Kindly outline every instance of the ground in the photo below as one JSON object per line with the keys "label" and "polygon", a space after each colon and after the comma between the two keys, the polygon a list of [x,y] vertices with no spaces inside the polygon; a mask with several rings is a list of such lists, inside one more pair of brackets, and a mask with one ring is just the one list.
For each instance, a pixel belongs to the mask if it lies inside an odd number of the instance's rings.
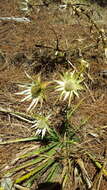
{"label": "ground", "polygon": [[[50,4],[48,7],[44,6],[33,7],[29,13],[24,13],[19,8],[18,1],[12,1],[5,0],[5,3],[1,1],[0,4],[0,17],[7,17],[11,16],[18,17],[26,16],[32,21],[28,23],[20,23],[13,21],[0,21],[0,96],[0,107],[8,110],[24,112],[28,106],[28,103],[20,103],[20,97],[14,94],[19,91],[18,83],[23,83],[28,81],[24,71],[33,76],[41,72],[43,80],[48,80],[58,78],[58,72],[68,69],[73,69],[69,62],[73,64],[74,67],[79,68],[79,53],[82,53],[83,58],[87,61],[89,65],[88,71],[89,76],[86,76],[86,82],[88,89],[81,94],[81,98],[83,101],[76,112],[73,116],[71,122],[73,127],[75,126],[79,126],[82,121],[87,120],[86,124],[81,124],[78,134],[83,138],[83,143],[84,149],[92,151],[96,158],[103,163],[106,158],[107,140],[107,64],[107,60],[104,54],[102,42],[96,43],[100,37],[98,31],[94,28],[90,31],[91,25],[88,19],[84,16],[79,17],[71,13],[71,9],[59,9],[59,4]],[[1,142],[5,140],[33,136],[34,134],[29,124],[14,117],[7,113],[0,112],[0,140]],[[21,143],[5,145],[0,145],[0,167],[1,171],[15,159],[16,155],[35,145],[34,141],[33,143]],[[101,8],[95,4],[93,8],[99,10],[101,15],[95,13],[93,17],[99,28],[104,30],[106,36],[107,31],[107,27],[105,23],[106,18],[105,13],[107,8]],[[85,160],[85,165],[88,170],[90,176],[93,180],[97,170],[89,160]],[[58,119],[55,124],[57,127],[61,119],[56,117],[57,112],[59,115],[60,104],[63,104],[62,107],[66,104],[61,102],[61,103],[55,105],[53,109],[56,115],[52,122],[54,122],[56,118]],[[107,176],[104,176],[99,190],[107,190]],[[45,105],[43,108],[45,112],[51,108],[55,97],[51,98],[45,111]],[[79,103],[79,99],[74,99],[72,104],[75,105]],[[60,55],[56,56],[57,50],[57,44],[60,51]],[[0,177],[2,177],[2,172],[0,172]],[[99,17],[102,15],[102,18]]]}

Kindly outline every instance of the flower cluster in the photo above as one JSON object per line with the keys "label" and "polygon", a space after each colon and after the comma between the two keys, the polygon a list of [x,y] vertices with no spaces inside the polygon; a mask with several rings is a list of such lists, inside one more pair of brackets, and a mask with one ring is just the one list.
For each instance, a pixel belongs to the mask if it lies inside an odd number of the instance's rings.
{"label": "flower cluster", "polygon": [[[64,101],[68,99],[68,107],[69,105],[70,107],[72,98],[75,96],[79,97],[79,91],[82,90],[83,90],[83,86],[81,84],[83,81],[84,80],[83,75],[80,75],[74,71],[72,72],[66,72],[60,75],[60,80],[54,80],[53,82],[57,83],[56,87],[55,88],[56,91],[60,92],[59,100],[63,98]],[[27,101],[31,101],[31,102],[27,110],[28,111],[33,111],[37,104],[40,104],[41,108],[42,107],[43,101],[46,100],[46,92],[48,88],[48,85],[52,82],[45,82],[41,81],[41,78],[39,74],[36,78],[35,80],[26,73],[27,77],[31,80],[31,83],[29,83],[22,85],[18,85],[21,87],[26,89],[18,93],[15,94],[20,95],[24,95],[25,97],[20,101],[22,102]],[[36,135],[38,135],[42,134],[42,139],[45,135],[46,131],[50,132],[49,131],[49,127],[50,125],[49,121],[50,115],[46,116],[38,115],[36,115],[36,119],[35,119],[33,127],[36,129]]]}

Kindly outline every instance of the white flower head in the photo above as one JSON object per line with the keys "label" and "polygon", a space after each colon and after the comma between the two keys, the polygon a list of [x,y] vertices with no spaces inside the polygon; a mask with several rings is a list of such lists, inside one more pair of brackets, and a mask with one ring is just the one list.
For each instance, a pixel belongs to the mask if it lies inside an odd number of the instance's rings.
{"label": "white flower head", "polygon": [[72,98],[75,96],[79,97],[79,91],[83,89],[83,86],[80,84],[84,79],[82,75],[80,76],[78,76],[78,72],[77,74],[74,70],[73,72],[66,72],[60,75],[61,80],[55,80],[55,81],[58,85],[56,86],[56,90],[59,91],[61,91],[60,98],[61,100],[63,96],[64,98],[63,100],[65,101],[66,99],[70,99],[69,100],[68,106],[70,106]]}
{"label": "white flower head", "polygon": [[40,74],[34,81],[26,72],[27,77],[31,80],[33,81],[31,83],[23,84],[25,85],[20,85],[18,86],[22,87],[26,89],[21,92],[15,94],[20,95],[24,95],[25,97],[20,101],[22,102],[26,101],[30,101],[31,99],[31,103],[28,108],[27,111],[30,111],[34,109],[39,102],[40,102],[41,106],[42,106],[44,100],[46,100],[46,96],[45,91],[46,93],[46,87],[48,86],[48,82],[42,82],[41,79]]}
{"label": "white flower head", "polygon": [[35,128],[36,130],[36,135],[40,135],[41,134],[43,139],[44,135],[45,137],[46,132],[50,132],[50,121],[49,120],[51,115],[46,116],[38,114],[36,115],[35,116],[35,120],[33,126],[32,124],[32,128]]}

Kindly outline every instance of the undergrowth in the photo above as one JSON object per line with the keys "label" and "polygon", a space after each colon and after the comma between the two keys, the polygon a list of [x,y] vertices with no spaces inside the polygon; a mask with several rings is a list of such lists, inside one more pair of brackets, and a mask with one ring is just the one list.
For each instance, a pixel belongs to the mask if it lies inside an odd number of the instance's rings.
{"label": "undergrowth", "polygon": [[[94,190],[98,190],[100,186],[102,176],[104,175],[107,176],[107,172],[105,168],[107,160],[102,163],[100,163],[88,149],[86,146],[82,146],[83,142],[82,136],[79,135],[80,130],[82,125],[86,125],[90,118],[85,119],[77,126],[73,127],[71,122],[72,116],[78,109],[84,100],[85,97],[81,98],[85,91],[88,91],[93,101],[95,100],[88,86],[87,80],[93,80],[88,72],[90,68],[89,64],[84,58],[81,51],[79,51],[80,56],[79,63],[79,67],[74,66],[69,60],[65,58],[66,61],[70,69],[65,68],[65,70],[60,72],[56,79],[47,81],[42,81],[42,75],[40,74],[31,77],[26,71],[25,73],[28,78],[28,83],[20,84],[19,87],[23,89],[21,92],[17,92],[16,95],[25,97],[21,100],[21,104],[27,101],[31,103],[25,111],[25,113],[15,112],[1,108],[0,107],[0,112],[11,115],[23,121],[28,122],[31,126],[31,128],[35,131],[35,135],[32,137],[25,138],[6,141],[0,142],[0,145],[4,145],[14,143],[33,141],[37,142],[37,147],[19,155],[14,161],[14,165],[10,164],[10,167],[7,169],[3,169],[3,177],[1,181],[1,185],[0,190],[19,189],[24,186],[30,189],[35,182],[35,181],[39,184],[45,182],[56,182],[60,183],[63,189],[75,189],[81,188]],[[48,95],[52,97],[55,92],[55,101],[51,107],[57,102],[60,102],[65,105],[64,109],[61,114],[63,121],[58,129],[52,121],[53,113],[49,110],[48,114],[44,114],[41,107],[45,106],[46,108],[48,101]],[[76,16],[79,17],[82,15],[86,17],[90,23],[90,30],[95,29],[99,35],[98,44],[101,40],[103,50],[106,57],[106,49],[107,49],[104,31],[100,29],[91,17],[89,13],[83,7],[76,5],[69,4],[66,6],[71,6]],[[92,161],[99,171],[94,180],[90,177],[84,163],[85,157]],[[61,55],[61,51],[58,46],[54,51],[57,56]],[[77,105],[73,105],[73,100],[78,98],[79,102]],[[39,112],[35,111],[36,106]],[[95,136],[96,135],[93,131],[92,135]]]}

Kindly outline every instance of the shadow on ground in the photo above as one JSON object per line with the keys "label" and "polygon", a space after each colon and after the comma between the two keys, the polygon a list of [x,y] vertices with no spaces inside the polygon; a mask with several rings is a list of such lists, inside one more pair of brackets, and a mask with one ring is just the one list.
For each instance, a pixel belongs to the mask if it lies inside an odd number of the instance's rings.
{"label": "shadow on ground", "polygon": [[61,184],[59,183],[54,183],[49,182],[45,183],[42,183],[38,185],[38,189],[35,190],[62,190]]}

